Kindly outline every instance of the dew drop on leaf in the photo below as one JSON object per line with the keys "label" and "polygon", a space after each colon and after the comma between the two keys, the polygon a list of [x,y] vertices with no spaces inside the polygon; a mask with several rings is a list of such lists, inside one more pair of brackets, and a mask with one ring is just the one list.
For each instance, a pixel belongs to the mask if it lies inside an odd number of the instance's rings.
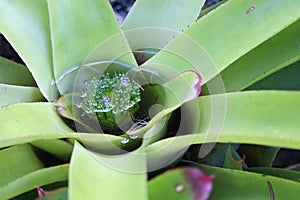
{"label": "dew drop on leaf", "polygon": [[125,138],[121,140],[122,145],[123,144],[127,144],[129,141],[129,139],[127,138]]}
{"label": "dew drop on leaf", "polygon": [[134,140],[138,138],[138,136],[136,135],[130,135],[129,137]]}
{"label": "dew drop on leaf", "polygon": [[257,7],[254,6],[250,7],[250,8],[246,10],[245,14],[248,14],[255,10],[255,8]]}
{"label": "dew drop on leaf", "polygon": [[179,193],[183,192],[184,188],[184,185],[180,184],[175,185],[175,188],[174,188],[177,193]]}

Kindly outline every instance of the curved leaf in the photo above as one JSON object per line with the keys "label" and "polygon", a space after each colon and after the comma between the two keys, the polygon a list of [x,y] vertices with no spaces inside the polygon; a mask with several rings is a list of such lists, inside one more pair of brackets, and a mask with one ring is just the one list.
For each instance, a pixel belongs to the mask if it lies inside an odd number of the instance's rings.
{"label": "curved leaf", "polygon": [[39,89],[35,87],[21,86],[10,85],[2,84],[0,82],[0,95],[1,93],[0,100],[0,106],[4,106],[19,103],[32,102],[36,102],[44,100],[44,98]]}
{"label": "curved leaf", "polygon": [[[109,199],[107,200],[119,199],[121,194],[123,200],[135,198],[138,199],[147,199],[147,179],[145,165],[145,160],[131,160],[130,157],[123,157],[128,159],[123,160],[122,164],[117,161],[115,162],[115,166],[112,166],[104,160],[96,154],[83,148],[80,144],[76,143],[74,149],[71,161],[70,167],[69,190],[69,198],[74,200],[75,199]],[[113,168],[121,165],[130,167],[135,165],[144,166],[144,173],[140,172],[134,173],[120,170]]]}
{"label": "curved leaf", "polygon": [[[52,43],[53,47],[53,53],[54,71],[57,85],[60,90],[61,94],[72,92],[75,77],[70,70],[75,66],[80,66],[91,51],[99,44],[105,42],[104,48],[101,53],[97,54],[97,61],[110,60],[116,59],[125,54],[130,54],[131,51],[123,35],[108,1],[104,1],[92,0],[88,1],[52,0],[48,0]],[[129,55],[126,60],[126,61],[134,63],[133,55]]]}
{"label": "curved leaf", "polygon": [[300,172],[298,171],[282,169],[278,168],[264,167],[252,167],[248,169],[250,171],[263,174],[266,175],[276,176],[279,177],[295,181],[300,182]]}
{"label": "curved leaf", "polygon": [[183,167],[168,171],[160,175],[149,181],[148,187],[149,195],[149,200],[155,200],[163,198],[165,199],[184,200],[192,200],[190,199],[198,200],[202,200],[209,199],[209,197],[213,187],[213,180],[214,176],[206,175],[199,169],[195,167]]}
{"label": "curved leaf", "polygon": [[0,190],[4,187],[5,187],[10,183],[19,178],[29,173],[39,169],[43,168],[43,164],[42,163],[35,154],[35,153],[31,147],[29,144],[25,145],[16,146],[4,149],[0,151],[0,177],[1,175],[0,184]]}
{"label": "curved leaf", "polygon": [[180,0],[153,0],[149,1],[145,0],[140,0],[135,3],[130,11],[127,16],[123,25],[125,32],[126,37],[132,49],[136,50],[139,49],[151,48],[160,49],[174,37],[178,35],[185,29],[195,22],[205,1],[203,0],[185,0],[184,2]]}
{"label": "curved leaf", "polygon": [[280,70],[259,81],[247,88],[245,89],[248,90],[300,90],[300,75],[299,77],[300,71],[300,61],[297,62],[292,64],[291,65]]}
{"label": "curved leaf", "polygon": [[22,103],[14,105],[7,107],[2,107],[0,110],[0,128],[1,132],[0,137],[0,147],[3,147],[32,141],[40,139],[52,139],[66,137],[71,137],[73,132],[59,117],[51,103]]}
{"label": "curved leaf", "polygon": [[16,85],[29,86],[35,86],[36,84],[30,72],[27,67],[17,63],[11,61],[5,58],[1,57],[0,58],[0,83]]}
{"label": "curved leaf", "polygon": [[46,0],[37,2],[29,0],[13,0],[11,1],[1,1],[0,6],[0,32],[5,36],[21,57],[31,72],[37,83],[42,93],[48,100],[54,98],[56,94],[56,89],[51,85],[51,81],[54,79],[52,65],[52,54],[49,24]]}
{"label": "curved leaf", "polygon": [[57,139],[55,140],[40,140],[32,142],[31,143],[32,145],[57,157],[64,161],[69,161],[72,153],[73,147],[70,143],[67,142],[62,140]]}
{"label": "curved leaf", "polygon": [[155,0],[150,1],[144,0],[138,0],[133,6],[127,16],[125,21],[123,25],[123,30],[128,30],[137,28],[152,27],[160,27],[174,30],[175,31],[180,32],[184,29],[190,24],[194,23],[201,10],[201,9],[205,2],[204,0],[188,0],[184,1],[178,0],[163,0],[165,1]]}
{"label": "curved leaf", "polygon": [[[222,102],[218,106],[218,100],[223,101],[224,95],[216,95],[201,97],[196,100],[199,106],[200,123],[195,133],[190,135],[173,137],[159,141],[148,146],[146,149],[147,153],[157,152],[157,149],[166,149],[155,154],[148,154],[148,158],[154,166],[157,163],[163,162],[177,155],[178,152],[186,150],[191,144],[198,144],[209,143],[213,146],[215,142],[226,143],[240,143],[282,147],[286,148],[299,149],[300,139],[299,133],[300,115],[300,107],[298,106],[300,99],[300,92],[270,91],[255,91],[251,92],[229,93],[225,95],[226,99],[225,109],[221,109],[219,106],[224,106]],[[199,153],[207,154],[212,148],[205,149],[204,147]],[[189,102],[186,106],[196,107]],[[217,104],[212,105],[213,101]]]}
{"label": "curved leaf", "polygon": [[260,174],[242,171],[238,170],[218,168],[205,165],[198,165],[190,162],[186,162],[186,164],[197,166],[201,169],[206,173],[211,174],[215,174],[214,183],[214,188],[210,198],[211,200],[220,199],[240,200],[241,199],[271,199],[274,195],[275,199],[297,199],[300,194],[299,187],[300,187],[300,183],[288,180],[270,176],[264,176]]}
{"label": "curved leaf", "polygon": [[[248,91],[250,92],[229,93],[224,95],[213,95],[209,97],[200,97],[198,101],[200,108],[200,116],[202,116],[198,128],[199,133],[216,134],[220,135],[219,142],[229,142],[238,143],[257,144],[299,149],[300,139],[298,132],[300,121],[300,108],[298,104],[300,97],[300,92],[272,91]],[[218,133],[212,131],[210,125],[216,125],[221,126],[220,132]],[[216,118],[214,116],[223,116],[223,124],[213,123]],[[218,107],[223,104],[222,103],[224,96],[226,100],[225,109],[223,110]],[[206,142],[217,142],[215,141],[209,141],[209,136]],[[214,98],[215,102],[211,103],[212,98]]]}
{"label": "curved leaf", "polygon": [[[226,68],[221,74],[224,82],[225,88],[227,92],[238,91],[242,90],[271,74],[299,60],[300,60],[300,39],[299,35],[300,29],[300,20],[298,20],[291,25],[287,27],[282,31],[252,50],[242,57],[237,60]],[[212,79],[208,84],[211,84],[216,80]]]}
{"label": "curved leaf", "polygon": [[68,180],[68,170],[69,166],[70,165],[67,164],[63,165],[52,167],[37,170],[21,177],[1,188],[0,189],[0,198],[3,199],[9,199],[28,191],[34,189],[34,186],[41,186],[57,182],[64,181]]}
{"label": "curved leaf", "polygon": [[[300,15],[297,8],[300,6],[300,2],[296,2],[293,0],[281,1],[283,0],[276,0],[271,2],[267,0],[255,0],[246,2],[236,1],[229,1],[224,4],[198,21],[171,42],[161,51],[142,65],[147,66],[159,71],[159,64],[163,64],[179,72],[192,69],[199,72],[206,82],[218,74],[229,65],[248,52],[252,49],[259,45],[299,19]],[[250,8],[251,12],[247,12]],[[277,23],[273,23],[275,19]]]}

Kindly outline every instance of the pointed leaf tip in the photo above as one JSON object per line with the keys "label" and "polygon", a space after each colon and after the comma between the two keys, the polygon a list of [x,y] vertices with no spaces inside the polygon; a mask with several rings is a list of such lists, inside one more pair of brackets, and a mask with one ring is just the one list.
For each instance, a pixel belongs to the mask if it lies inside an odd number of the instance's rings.
{"label": "pointed leaf tip", "polygon": [[187,180],[191,185],[194,192],[195,192],[194,197],[195,200],[205,200],[209,198],[212,190],[213,188],[213,180],[215,176],[213,175],[207,175],[202,172],[199,168],[193,167],[185,167],[184,170],[185,177]]}
{"label": "pointed leaf tip", "polygon": [[202,87],[201,84],[203,80],[202,79],[202,78],[199,73],[193,70],[187,70],[186,72],[194,73],[196,76],[196,78],[193,84],[193,87],[196,92],[197,96],[199,96],[201,92]]}
{"label": "pointed leaf tip", "polygon": [[149,195],[149,200],[161,199],[162,195],[166,199],[185,199],[202,200],[206,200],[210,198],[211,192],[213,188],[213,183],[214,175],[208,175],[203,173],[199,168],[193,167],[183,167],[175,169],[166,172],[158,176],[151,180],[150,180],[148,189]]}

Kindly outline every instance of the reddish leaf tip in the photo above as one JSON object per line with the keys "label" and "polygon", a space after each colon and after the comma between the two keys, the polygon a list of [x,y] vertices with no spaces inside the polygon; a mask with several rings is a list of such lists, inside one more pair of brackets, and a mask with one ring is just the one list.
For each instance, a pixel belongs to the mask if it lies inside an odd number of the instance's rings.
{"label": "reddish leaf tip", "polygon": [[194,199],[197,200],[204,200],[208,199],[210,195],[213,188],[213,180],[215,176],[216,175],[207,175],[202,172],[199,168],[193,167],[186,167],[185,169],[185,173],[187,181],[191,184],[194,192],[195,192]]}

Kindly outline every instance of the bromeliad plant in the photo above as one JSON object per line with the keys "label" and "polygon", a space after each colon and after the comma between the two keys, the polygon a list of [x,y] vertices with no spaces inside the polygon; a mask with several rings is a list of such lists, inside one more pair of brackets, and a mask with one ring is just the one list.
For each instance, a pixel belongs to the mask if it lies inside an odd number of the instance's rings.
{"label": "bromeliad plant", "polygon": [[[14,63],[3,58],[0,59],[0,148],[0,199],[34,199],[39,193],[39,199],[159,199],[163,198],[177,199],[297,199],[299,191],[299,172],[296,167],[288,166],[289,170],[273,167],[277,164],[290,165],[275,156],[281,148],[300,150],[299,64],[300,54],[300,14],[298,10],[300,2],[295,0],[279,0],[223,1],[214,7],[200,12],[205,0],[137,0],[120,29],[108,0],[50,0],[44,1],[22,0],[5,0],[0,2],[0,30],[20,55],[26,66]],[[179,168],[160,173],[175,166]]]}

